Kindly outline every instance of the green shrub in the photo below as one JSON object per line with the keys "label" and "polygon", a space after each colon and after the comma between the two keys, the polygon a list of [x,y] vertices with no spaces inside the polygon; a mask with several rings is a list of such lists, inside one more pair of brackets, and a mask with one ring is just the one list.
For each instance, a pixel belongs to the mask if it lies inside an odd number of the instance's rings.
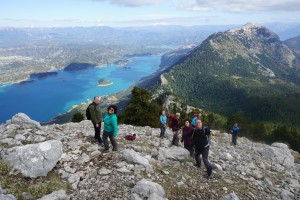
{"label": "green shrub", "polygon": [[73,116],[71,121],[74,122],[82,122],[80,121],[84,120],[84,115],[80,112],[76,112]]}

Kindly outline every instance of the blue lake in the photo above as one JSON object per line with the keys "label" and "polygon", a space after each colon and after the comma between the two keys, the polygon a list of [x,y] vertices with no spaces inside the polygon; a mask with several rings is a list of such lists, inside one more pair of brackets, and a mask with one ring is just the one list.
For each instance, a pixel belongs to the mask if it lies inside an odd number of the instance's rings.
{"label": "blue lake", "polygon": [[[159,67],[161,56],[145,56],[133,58],[132,61],[125,68],[113,65],[104,67],[97,67],[86,70],[74,72],[58,71],[58,75],[41,79],[31,79],[32,81],[25,84],[14,84],[0,87],[0,123],[4,123],[17,113],[22,112],[26,114],[32,119],[41,122],[46,122],[48,121],[57,115],[68,111],[73,105],[77,105],[83,102],[87,102],[87,99],[93,99],[94,96],[102,96],[119,92],[128,88],[143,77],[151,74],[156,71]],[[102,78],[104,78],[114,83],[108,86],[103,87],[97,86],[97,81]]]}

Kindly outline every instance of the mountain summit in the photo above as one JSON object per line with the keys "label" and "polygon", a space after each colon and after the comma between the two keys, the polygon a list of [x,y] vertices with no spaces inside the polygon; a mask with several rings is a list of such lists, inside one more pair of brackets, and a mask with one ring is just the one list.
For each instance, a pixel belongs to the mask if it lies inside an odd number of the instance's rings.
{"label": "mountain summit", "polygon": [[214,34],[209,37],[201,44],[183,58],[167,72],[162,75],[169,84],[170,89],[174,95],[179,97],[188,104],[226,115],[241,112],[247,116],[255,120],[291,120],[295,122],[300,122],[300,107],[294,104],[299,101],[300,93],[300,58],[282,42],[276,34],[265,27],[251,24],[246,24],[245,26]]}
{"label": "mountain summit", "polygon": [[[214,130],[212,132],[209,161],[211,161],[213,168],[213,179],[207,179],[204,165],[199,168],[194,166],[195,162],[186,149],[181,146],[171,146],[172,132],[168,127],[165,138],[159,138],[160,129],[147,127],[126,125],[119,125],[119,135],[117,139],[119,146],[119,150],[106,153],[102,152],[102,147],[94,141],[94,131],[92,123],[87,120],[77,123],[56,124],[47,126],[42,126],[23,113],[19,113],[5,124],[0,124],[0,199],[78,199],[82,200],[93,199],[130,199],[134,200],[147,199],[163,200],[170,199],[290,199],[299,199],[300,194],[299,190],[300,186],[299,182],[300,166],[297,160],[299,154],[289,149],[287,145],[280,143],[275,143],[270,146],[265,144],[255,143],[243,137],[239,138],[237,147],[230,145],[231,138],[229,134]],[[135,141],[127,141],[124,136],[129,133],[138,134]]]}

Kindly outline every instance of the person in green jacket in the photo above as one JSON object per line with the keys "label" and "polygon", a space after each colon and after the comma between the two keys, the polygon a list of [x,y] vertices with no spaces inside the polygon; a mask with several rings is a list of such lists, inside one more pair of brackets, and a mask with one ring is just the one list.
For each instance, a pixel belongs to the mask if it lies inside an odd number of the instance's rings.
{"label": "person in green jacket", "polygon": [[117,106],[113,105],[111,105],[107,108],[107,112],[104,117],[104,128],[103,135],[104,151],[108,153],[109,149],[108,136],[110,139],[110,141],[113,147],[112,151],[117,151],[117,143],[115,139],[115,138],[118,134],[118,129],[117,112]]}
{"label": "person in green jacket", "polygon": [[103,142],[100,135],[101,128],[102,116],[99,105],[100,99],[98,96],[95,96],[93,102],[89,105],[89,109],[91,116],[91,120],[93,124],[95,131],[95,140],[99,142],[99,144],[103,144],[101,143]]}

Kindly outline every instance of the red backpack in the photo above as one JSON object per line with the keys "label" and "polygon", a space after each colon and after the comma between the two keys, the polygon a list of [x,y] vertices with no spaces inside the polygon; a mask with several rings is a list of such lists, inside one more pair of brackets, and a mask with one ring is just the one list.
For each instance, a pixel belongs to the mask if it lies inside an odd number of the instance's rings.
{"label": "red backpack", "polygon": [[136,138],[136,134],[129,134],[125,136],[125,139],[128,140],[135,140]]}
{"label": "red backpack", "polygon": [[170,114],[169,117],[168,122],[168,126],[171,127],[172,127],[172,123],[174,118],[176,115],[174,114]]}

